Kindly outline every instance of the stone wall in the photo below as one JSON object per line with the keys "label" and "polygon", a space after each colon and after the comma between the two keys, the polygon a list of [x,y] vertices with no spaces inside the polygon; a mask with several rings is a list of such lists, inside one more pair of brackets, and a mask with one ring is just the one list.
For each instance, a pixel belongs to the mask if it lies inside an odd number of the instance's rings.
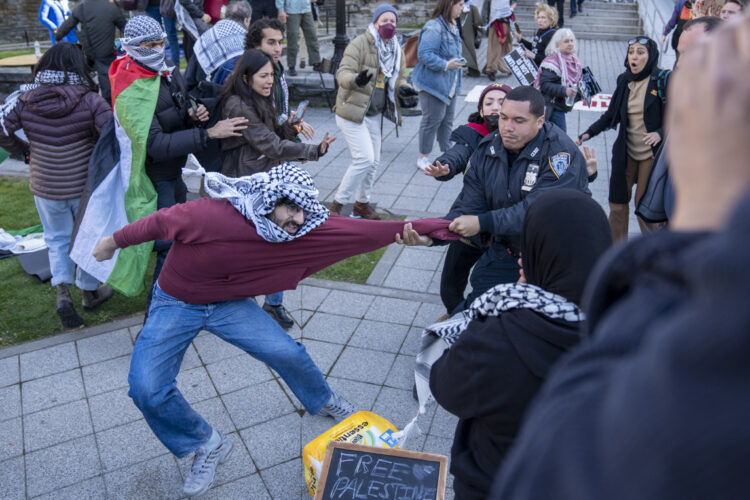
{"label": "stone wall", "polygon": [[[31,43],[36,40],[49,42],[49,37],[47,29],[42,26],[38,19],[40,0],[0,0],[0,43],[9,42],[26,42],[27,40]],[[76,3],[71,2],[71,7]]]}

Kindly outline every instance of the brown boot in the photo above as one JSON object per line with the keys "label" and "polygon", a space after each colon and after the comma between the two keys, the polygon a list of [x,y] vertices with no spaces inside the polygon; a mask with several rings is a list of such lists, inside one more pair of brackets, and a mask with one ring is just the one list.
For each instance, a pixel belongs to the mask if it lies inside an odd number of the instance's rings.
{"label": "brown boot", "polygon": [[67,284],[60,284],[56,286],[56,311],[62,323],[65,328],[75,328],[83,325],[83,320],[74,307]]}
{"label": "brown boot", "polygon": [[355,202],[353,210],[353,215],[367,219],[374,220],[381,220],[381,216],[374,210],[372,208],[369,203],[365,203]]}
{"label": "brown boot", "polygon": [[334,200],[328,207],[328,209],[331,213],[332,214],[341,215],[341,211],[343,207],[344,206],[340,203]]}
{"label": "brown boot", "polygon": [[106,285],[100,285],[96,290],[92,291],[82,290],[82,304],[84,312],[91,312],[97,309],[100,305],[108,300],[112,297],[114,292],[112,288]]}

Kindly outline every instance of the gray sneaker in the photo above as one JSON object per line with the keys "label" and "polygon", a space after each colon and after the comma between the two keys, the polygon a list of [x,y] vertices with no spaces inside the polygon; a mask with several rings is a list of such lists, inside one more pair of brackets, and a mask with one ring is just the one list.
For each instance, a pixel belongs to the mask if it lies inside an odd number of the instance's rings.
{"label": "gray sneaker", "polygon": [[210,489],[214,482],[217,466],[225,461],[232,449],[232,443],[230,439],[220,434],[221,440],[218,446],[208,453],[203,447],[196,450],[193,463],[189,474],[185,481],[183,491],[186,496],[191,497],[199,495]]}
{"label": "gray sneaker", "polygon": [[357,411],[353,405],[346,399],[335,391],[331,389],[331,396],[329,400],[320,411],[318,415],[323,416],[331,416],[338,422],[348,417]]}

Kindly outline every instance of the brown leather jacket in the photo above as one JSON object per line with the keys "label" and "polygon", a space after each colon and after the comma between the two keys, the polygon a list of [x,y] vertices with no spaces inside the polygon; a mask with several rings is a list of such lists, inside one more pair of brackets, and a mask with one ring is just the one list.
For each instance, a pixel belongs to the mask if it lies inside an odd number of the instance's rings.
{"label": "brown leather jacket", "polygon": [[225,100],[222,106],[222,119],[237,117],[246,117],[248,121],[248,126],[241,137],[233,137],[222,140],[222,174],[232,177],[244,176],[268,170],[273,167],[285,161],[318,160],[319,156],[318,145],[300,143],[292,141],[296,136],[296,130],[286,123],[280,126],[275,123],[266,123],[261,120],[258,112],[253,105],[245,102],[238,96],[232,96]]}

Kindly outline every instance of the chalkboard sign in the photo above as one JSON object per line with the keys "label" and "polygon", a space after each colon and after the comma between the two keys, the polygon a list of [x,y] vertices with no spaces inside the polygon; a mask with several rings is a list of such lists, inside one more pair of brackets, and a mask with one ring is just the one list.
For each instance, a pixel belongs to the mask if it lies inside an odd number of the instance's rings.
{"label": "chalkboard sign", "polygon": [[315,500],[358,500],[362,499],[395,500],[443,500],[445,492],[447,461],[447,456],[403,450],[375,447],[333,441],[328,444],[319,483],[316,492]]}

